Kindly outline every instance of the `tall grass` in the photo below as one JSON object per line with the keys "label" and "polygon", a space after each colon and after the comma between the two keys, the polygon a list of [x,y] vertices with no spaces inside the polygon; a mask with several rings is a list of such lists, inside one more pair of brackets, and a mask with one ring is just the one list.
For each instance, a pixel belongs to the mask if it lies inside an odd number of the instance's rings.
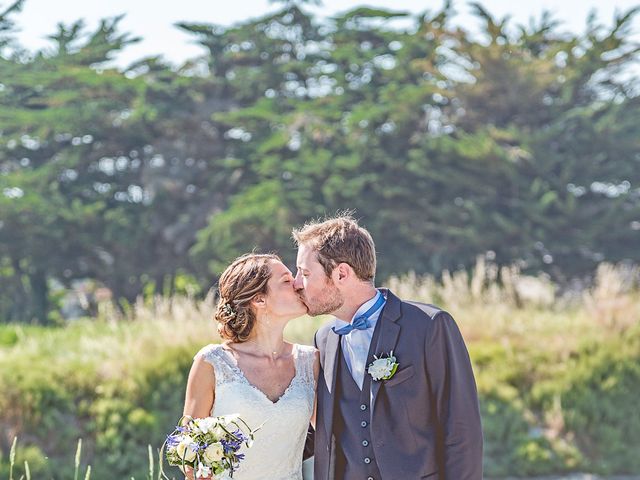
{"label": "tall grass", "polygon": [[[82,447],[82,439],[78,439],[74,465],[74,480],[78,480],[78,476],[80,471],[80,463]],[[155,461],[151,445],[148,445],[148,475],[146,480],[154,480],[154,469]],[[10,469],[9,480],[14,480],[13,471],[15,464],[15,455],[17,443],[17,437],[14,437],[11,450],[10,459]],[[24,461],[24,466],[25,474],[20,477],[19,480],[31,480],[31,475],[28,461]],[[88,465],[84,476],[84,480],[91,480],[91,465]],[[159,468],[157,480],[162,480],[162,459],[158,458]],[[135,480],[135,477],[131,477],[131,480]]]}
{"label": "tall grass", "polygon": [[412,273],[390,279],[387,284],[399,297],[437,304],[446,309],[456,318],[468,343],[492,340],[516,346],[544,341],[545,349],[549,348],[569,354],[585,336],[602,335],[607,336],[622,332],[640,321],[640,268],[623,265],[601,264],[597,270],[592,286],[573,290],[562,290],[545,275],[531,276],[522,274],[517,267],[499,267],[479,258],[473,271],[443,272],[440,279],[430,276],[419,277]]}

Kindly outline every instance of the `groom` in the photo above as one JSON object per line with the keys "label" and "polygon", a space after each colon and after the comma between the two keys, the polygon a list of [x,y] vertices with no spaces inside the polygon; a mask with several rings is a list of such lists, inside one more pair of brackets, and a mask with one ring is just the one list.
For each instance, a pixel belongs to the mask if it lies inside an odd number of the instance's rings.
{"label": "groom", "polygon": [[451,480],[480,480],[482,476],[482,434],[476,387],[469,357],[462,337],[452,317],[447,313],[431,305],[401,300],[387,289],[376,289],[374,285],[376,258],[374,243],[369,233],[348,214],[317,223],[310,223],[292,233],[298,247],[295,287],[311,315],[332,314],[337,318],[316,332],[315,342],[320,354],[322,368],[317,389],[317,415],[315,439],[315,480],[412,480],[416,479]]}

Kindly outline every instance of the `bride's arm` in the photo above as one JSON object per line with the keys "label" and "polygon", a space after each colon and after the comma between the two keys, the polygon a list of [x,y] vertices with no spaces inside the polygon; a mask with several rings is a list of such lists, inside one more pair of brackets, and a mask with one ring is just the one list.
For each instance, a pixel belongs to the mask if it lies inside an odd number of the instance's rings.
{"label": "bride's arm", "polygon": [[215,395],[215,374],[213,366],[209,363],[205,361],[203,355],[198,355],[193,363],[188,377],[183,414],[196,418],[202,418],[210,416],[214,401]]}
{"label": "bride's arm", "polygon": [[[215,372],[213,366],[204,360],[204,355],[198,355],[192,364],[187,383],[183,415],[194,418],[202,418],[210,416],[215,397]],[[194,479],[192,468],[187,466],[183,472],[188,480]]]}

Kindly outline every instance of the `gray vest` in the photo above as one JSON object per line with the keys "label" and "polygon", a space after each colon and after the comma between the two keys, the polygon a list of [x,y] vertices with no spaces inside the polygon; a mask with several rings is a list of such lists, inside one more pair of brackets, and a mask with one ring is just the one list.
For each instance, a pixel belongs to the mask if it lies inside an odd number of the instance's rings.
{"label": "gray vest", "polygon": [[[337,390],[335,431],[337,452],[336,467],[336,479],[343,480],[380,480],[381,476],[377,466],[371,438],[370,417],[370,375],[365,373],[362,392],[358,387],[352,377],[343,355],[340,347],[336,382]],[[377,339],[377,332],[374,332],[369,353],[370,358]]]}

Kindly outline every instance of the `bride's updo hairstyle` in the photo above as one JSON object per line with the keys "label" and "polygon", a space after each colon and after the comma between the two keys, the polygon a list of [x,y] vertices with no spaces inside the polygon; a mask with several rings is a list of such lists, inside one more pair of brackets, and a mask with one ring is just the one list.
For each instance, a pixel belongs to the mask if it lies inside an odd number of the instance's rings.
{"label": "bride's updo hairstyle", "polygon": [[247,340],[256,322],[256,314],[251,305],[251,301],[259,294],[266,294],[268,281],[272,273],[270,263],[274,261],[281,261],[277,255],[271,254],[255,254],[251,253],[239,257],[225,269],[218,282],[218,301],[216,310],[213,317],[218,323],[218,332],[222,338],[238,344]]}

